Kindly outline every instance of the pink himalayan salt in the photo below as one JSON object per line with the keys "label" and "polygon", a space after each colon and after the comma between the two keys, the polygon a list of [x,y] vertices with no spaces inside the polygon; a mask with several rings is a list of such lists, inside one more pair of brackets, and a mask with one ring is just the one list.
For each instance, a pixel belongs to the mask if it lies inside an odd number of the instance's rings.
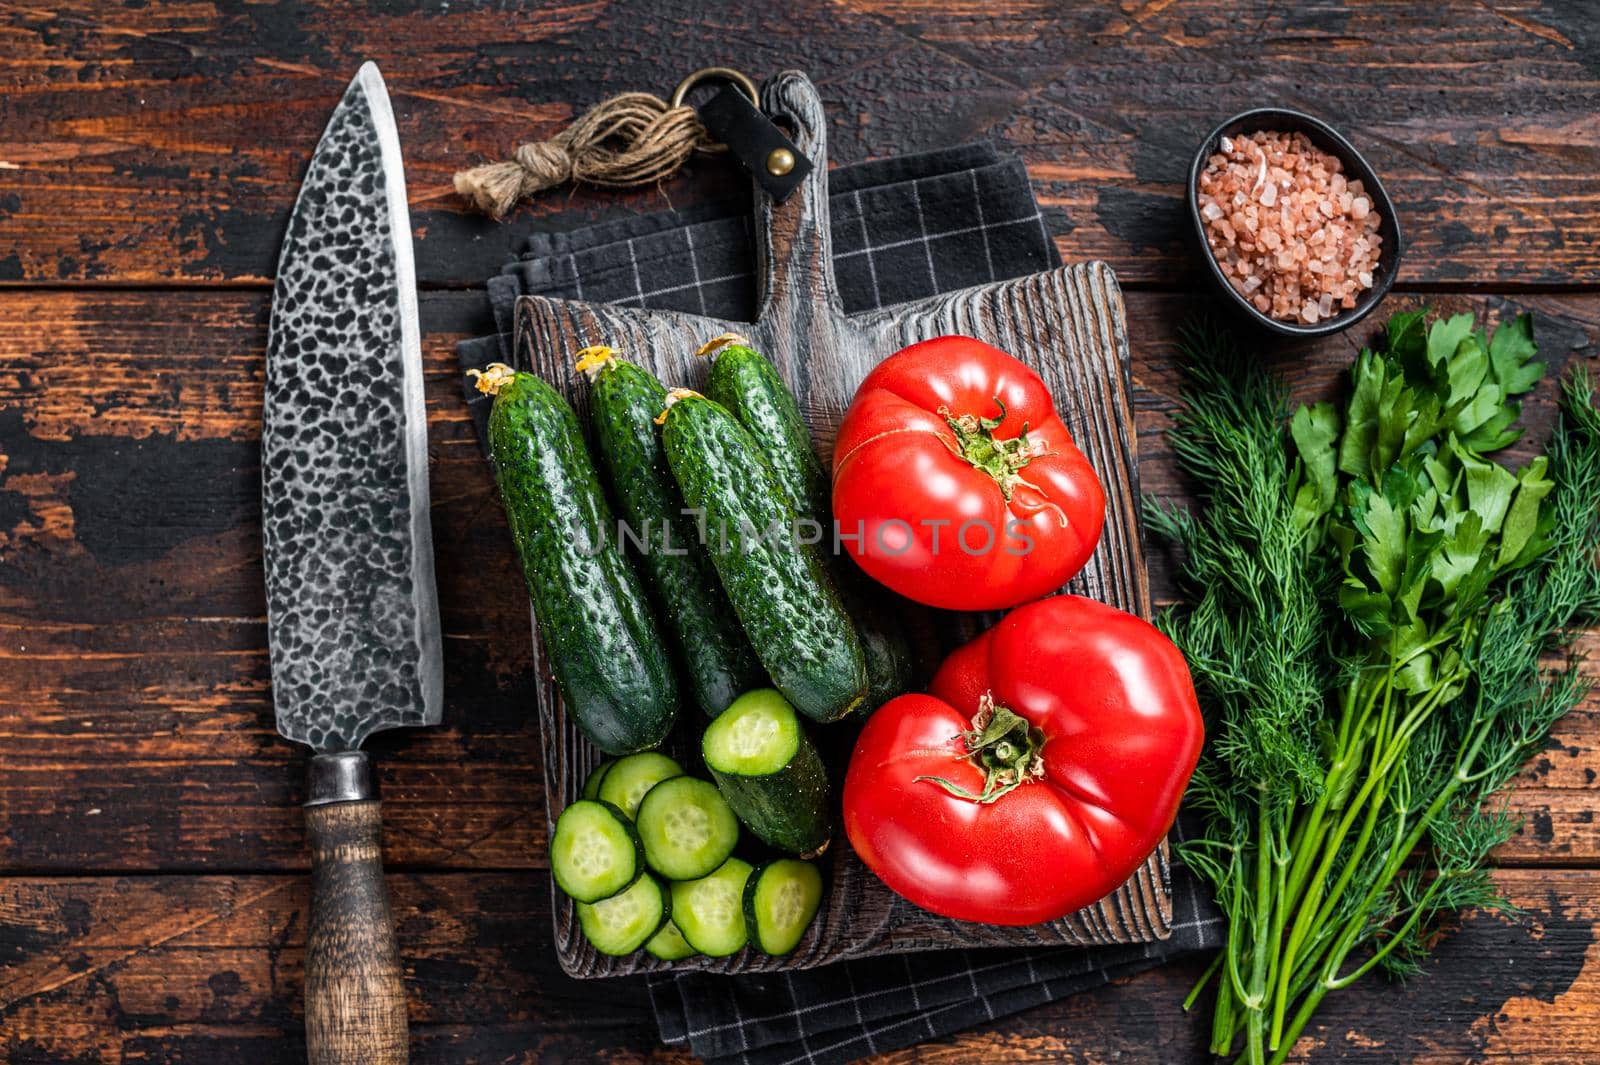
{"label": "pink himalayan salt", "polygon": [[1358,296],[1372,286],[1381,250],[1380,218],[1360,181],[1346,178],[1341,160],[1316,148],[1303,133],[1258,132],[1247,136],[1224,137],[1199,177],[1198,202],[1210,249],[1228,282],[1265,315],[1311,325],[1354,307]]}

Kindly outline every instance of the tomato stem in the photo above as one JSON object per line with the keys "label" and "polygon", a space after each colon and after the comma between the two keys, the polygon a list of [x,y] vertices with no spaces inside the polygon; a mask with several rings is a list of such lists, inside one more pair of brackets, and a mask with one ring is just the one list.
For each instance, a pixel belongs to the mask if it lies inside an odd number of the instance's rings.
{"label": "tomato stem", "polygon": [[932,782],[956,797],[982,804],[991,804],[1007,793],[1043,775],[1043,766],[1040,754],[1044,741],[1043,733],[1009,708],[995,705],[992,694],[986,692],[980,699],[978,712],[972,720],[973,729],[960,734],[967,752],[961,758],[985,771],[985,783],[982,793],[975,793],[942,777],[921,774],[914,780]]}
{"label": "tomato stem", "polygon": [[1022,430],[1015,438],[997,439],[993,432],[1004,420],[1007,408],[997,395],[993,400],[1000,411],[999,417],[986,418],[971,414],[954,415],[946,405],[938,409],[957,438],[957,454],[971,465],[989,475],[1000,488],[1006,500],[1010,500],[1014,489],[1023,482],[1020,472],[1035,455],[1034,445],[1028,440],[1028,425],[1024,423]]}

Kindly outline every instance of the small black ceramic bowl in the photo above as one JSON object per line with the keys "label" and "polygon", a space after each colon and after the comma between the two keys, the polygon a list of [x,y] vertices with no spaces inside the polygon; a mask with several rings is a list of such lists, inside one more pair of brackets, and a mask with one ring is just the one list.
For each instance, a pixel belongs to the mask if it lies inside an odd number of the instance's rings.
{"label": "small black ceramic bowl", "polygon": [[[1219,125],[1202,142],[1191,165],[1186,199],[1193,235],[1209,275],[1233,308],[1262,328],[1284,336],[1314,337],[1332,334],[1359,322],[1384,298],[1396,278],[1403,246],[1393,203],[1369,163],[1345,138],[1323,121],[1293,109],[1263,108],[1240,113]],[[1381,248],[1372,286],[1358,296],[1356,306],[1310,325],[1277,319],[1262,313],[1227,281],[1208,245],[1198,202],[1198,179],[1209,157],[1217,151],[1220,138],[1263,131],[1304,134],[1316,147],[1342,160],[1347,178],[1360,180],[1380,217]]]}

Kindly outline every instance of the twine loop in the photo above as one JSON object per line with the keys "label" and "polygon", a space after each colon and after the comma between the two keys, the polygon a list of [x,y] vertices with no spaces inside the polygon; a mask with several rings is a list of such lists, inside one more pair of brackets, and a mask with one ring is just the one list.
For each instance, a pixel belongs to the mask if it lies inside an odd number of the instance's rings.
{"label": "twine loop", "polygon": [[503,217],[521,197],[575,181],[608,188],[622,188],[652,183],[673,174],[695,151],[710,152],[720,149],[701,122],[695,109],[682,103],[687,90],[708,77],[735,81],[754,101],[754,86],[741,73],[723,68],[706,68],[681,82],[670,103],[650,93],[624,93],[602,102],[549,140],[521,143],[509,159],[460,171],[454,175],[454,189],[479,209],[497,219]]}

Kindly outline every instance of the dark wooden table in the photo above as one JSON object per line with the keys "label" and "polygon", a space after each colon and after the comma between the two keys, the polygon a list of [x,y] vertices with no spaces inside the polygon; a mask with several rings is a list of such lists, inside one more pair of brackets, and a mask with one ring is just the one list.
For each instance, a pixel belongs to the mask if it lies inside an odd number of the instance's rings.
{"label": "dark wooden table", "polygon": [[[1493,313],[1531,308],[1544,351],[1556,362],[1595,356],[1600,313],[1600,35],[1593,2],[1240,6],[1219,0],[1082,5],[1023,0],[557,3],[522,12],[500,3],[234,4],[0,0],[0,1058],[16,1063],[263,1063],[299,1061],[307,862],[298,802],[303,756],[272,732],[258,525],[258,430],[271,270],[302,167],[338,94],[362,58],[378,60],[394,93],[408,165],[420,271],[448,698],[443,728],[376,743],[387,807],[387,850],[418,1062],[684,1061],[658,1045],[640,984],[569,982],[554,965],[525,601],[500,512],[457,390],[452,343],[483,326],[476,286],[529,224],[563,227],[730,194],[742,179],[709,162],[642,193],[553,193],[503,227],[464,213],[448,190],[451,171],[558,128],[582,108],[620,89],[666,91],[689,69],[726,62],[760,76],[789,66],[807,70],[829,103],[834,158],[843,163],[990,137],[1023,153],[1064,258],[1109,260],[1127,289],[1145,487],[1180,494],[1161,434],[1175,405],[1174,327],[1198,304],[1199,277],[1180,240],[1182,174],[1197,138],[1224,115],[1270,101],[1325,114],[1366,150],[1398,202],[1410,248],[1388,311],[1421,302]],[[1600,828],[1600,697],[1566,719],[1509,802],[1525,827],[1501,852],[1498,880],[1524,912],[1514,919],[1475,914],[1444,938],[1425,975],[1402,987],[1371,980],[1331,1000],[1294,1054],[1304,1061],[1600,1061]],[[903,1061],[1202,1061],[1203,1025],[1178,1007],[1199,966],[1178,965],[885,1059]],[[1305,393],[1329,391],[1360,339],[1348,336],[1271,353]],[[1152,557],[1158,592],[1171,595],[1169,567]]]}

